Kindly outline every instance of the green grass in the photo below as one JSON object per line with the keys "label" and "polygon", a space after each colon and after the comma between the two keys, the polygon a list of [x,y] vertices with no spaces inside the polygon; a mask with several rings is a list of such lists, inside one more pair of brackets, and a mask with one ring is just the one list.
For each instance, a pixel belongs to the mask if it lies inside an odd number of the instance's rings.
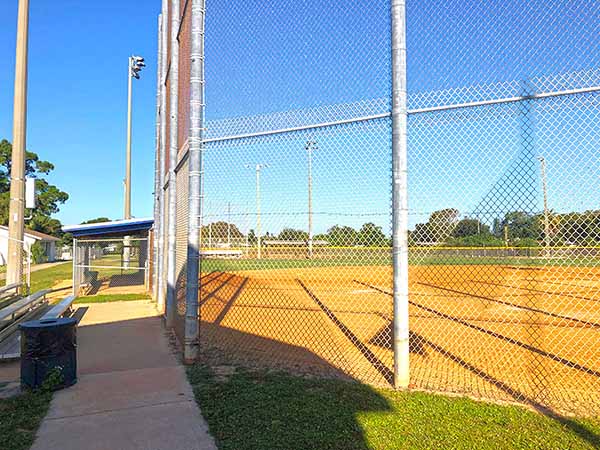
{"label": "green grass", "polygon": [[581,420],[552,418],[518,407],[487,404],[464,398],[452,398],[433,394],[397,392],[389,390],[377,390],[362,384],[338,380],[308,379],[280,373],[237,371],[229,377],[216,377],[208,367],[199,364],[188,369],[188,375],[198,402],[220,450],[260,450],[293,449],[297,450],[416,449],[591,449],[600,447],[600,420]]}
{"label": "green grass", "polygon": [[39,392],[28,392],[13,398],[5,399],[0,399],[0,448],[4,450],[24,450],[29,449],[34,440],[36,431],[47,412],[52,398],[52,393],[48,391],[41,391]]}
{"label": "green grass", "polygon": [[[202,259],[202,272],[221,271],[219,272],[303,268],[319,267],[364,266],[391,266],[393,260],[385,256],[367,256],[358,254],[353,257],[351,256],[317,259],[300,258],[296,259],[278,258],[248,259]],[[411,256],[408,263],[412,266],[443,265],[486,265],[532,267],[600,267],[600,260],[578,259],[571,260],[565,259],[553,259],[518,257],[493,257],[441,256]]]}
{"label": "green grass", "polygon": [[72,265],[71,261],[66,263],[60,264],[44,269],[37,271],[31,273],[31,292],[35,292],[47,289],[52,289],[58,282],[72,279]]}
{"label": "green grass", "polygon": [[146,294],[101,294],[99,295],[78,297],[74,303],[104,303],[115,302],[130,301],[149,300],[150,296]]}

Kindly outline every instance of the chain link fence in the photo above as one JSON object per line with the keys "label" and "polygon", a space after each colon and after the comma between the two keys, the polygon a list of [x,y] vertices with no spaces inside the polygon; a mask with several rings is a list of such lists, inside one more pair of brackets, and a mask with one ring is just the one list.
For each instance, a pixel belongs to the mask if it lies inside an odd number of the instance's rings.
{"label": "chain link fence", "polygon": [[[473,3],[451,0],[406,3],[407,93],[408,186],[393,198],[394,168],[392,121],[392,6],[404,12],[402,1],[239,2],[230,0],[210,5],[206,18],[206,122],[202,156],[202,175],[200,245],[200,348],[206,355],[247,365],[350,377],[378,386],[393,386],[399,368],[394,343],[394,301],[406,262],[393,258],[394,232],[408,239],[409,385],[414,388],[529,404],[537,408],[584,414],[599,414],[600,320],[600,155],[600,53],[596,40],[600,26],[600,4],[592,0],[536,2]],[[188,260],[188,174],[185,139],[181,135],[177,169],[176,334],[184,341],[186,270]],[[408,197],[408,229],[398,229],[392,218]],[[190,23],[185,21],[178,41],[188,43]],[[180,64],[180,83],[189,83],[188,66]],[[186,114],[180,111],[179,133],[187,133]],[[182,91],[178,109],[185,111],[189,93]]]}
{"label": "chain link fence", "polygon": [[91,240],[75,239],[73,243],[73,295],[82,295],[138,293],[146,292],[149,285],[148,269],[149,261],[149,255],[148,238],[123,237],[125,238],[98,239]]}

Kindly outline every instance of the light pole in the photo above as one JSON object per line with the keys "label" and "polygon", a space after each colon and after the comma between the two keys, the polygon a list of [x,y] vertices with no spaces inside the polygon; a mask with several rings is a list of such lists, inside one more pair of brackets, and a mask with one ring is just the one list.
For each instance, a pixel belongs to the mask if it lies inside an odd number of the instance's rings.
{"label": "light pole", "polygon": [[[143,57],[137,56],[130,56],[128,59],[128,101],[127,124],[127,136],[126,159],[126,173],[124,183],[124,219],[131,219],[131,151],[132,129],[132,78],[140,79],[139,73],[146,65]],[[124,239],[124,248],[123,257],[124,267],[128,270],[130,261],[130,248],[131,244],[130,237],[126,236]]]}
{"label": "light pole", "polygon": [[312,158],[314,150],[318,149],[316,141],[307,141],[305,148],[307,152],[308,156],[308,257],[311,258],[313,257],[313,221],[312,198]]}
{"label": "light pole", "polygon": [[132,129],[132,78],[140,79],[139,73],[146,65],[143,57],[137,56],[130,56],[128,59],[128,102],[127,125],[127,136],[126,159],[125,193],[124,208],[124,219],[131,219],[131,151]]}
{"label": "light pole", "polygon": [[[256,210],[257,220],[256,224],[257,232],[257,258],[261,260],[261,238],[262,240],[261,231],[261,196],[260,183],[261,173],[262,169],[270,167],[266,164],[255,164],[254,168],[256,172]],[[246,165],[247,168],[251,168],[254,166]]]}
{"label": "light pole", "polygon": [[23,268],[24,209],[25,185],[25,159],[26,137],[27,97],[28,32],[29,12],[29,0],[19,0],[18,12],[14,96],[13,135],[10,195],[9,218],[8,262],[7,273],[7,284],[21,283]]}
{"label": "light pole", "polygon": [[546,250],[547,254],[549,252],[550,244],[550,234],[549,211],[548,207],[547,186],[547,179],[546,162],[544,156],[539,156],[538,159],[540,162],[543,194],[544,212],[544,238]]}

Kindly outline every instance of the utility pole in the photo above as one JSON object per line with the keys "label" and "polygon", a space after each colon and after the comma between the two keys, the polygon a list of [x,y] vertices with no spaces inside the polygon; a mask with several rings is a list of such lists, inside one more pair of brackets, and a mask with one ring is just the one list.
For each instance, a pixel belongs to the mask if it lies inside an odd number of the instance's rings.
{"label": "utility pole", "polygon": [[308,257],[311,258],[313,257],[313,219],[312,196],[312,158],[314,150],[318,149],[316,141],[307,141],[305,148],[308,154]]}
{"label": "utility pole", "polygon": [[27,104],[27,79],[29,0],[19,0],[18,15],[14,95],[13,135],[9,215],[9,232],[8,253],[7,284],[21,283],[23,268],[24,211],[25,183],[25,160],[26,138]]}
{"label": "utility pole", "polygon": [[546,250],[547,254],[549,251],[551,242],[550,241],[550,230],[549,213],[547,193],[547,179],[546,162],[544,157],[540,156],[537,158],[540,162],[543,193],[544,213],[544,238]]}
{"label": "utility pole", "polygon": [[137,56],[131,56],[128,60],[128,101],[127,124],[127,136],[126,159],[125,193],[124,206],[124,219],[131,219],[131,152],[132,130],[132,78],[140,79],[139,73],[145,65],[144,58]]}
{"label": "utility pole", "polygon": [[[261,231],[261,192],[260,185],[261,173],[262,169],[270,167],[266,164],[255,164],[256,178],[256,210],[257,220],[256,224],[257,232],[257,258],[261,260],[261,249],[262,245],[261,240],[262,240]],[[247,168],[251,168],[253,166],[246,165]]]}

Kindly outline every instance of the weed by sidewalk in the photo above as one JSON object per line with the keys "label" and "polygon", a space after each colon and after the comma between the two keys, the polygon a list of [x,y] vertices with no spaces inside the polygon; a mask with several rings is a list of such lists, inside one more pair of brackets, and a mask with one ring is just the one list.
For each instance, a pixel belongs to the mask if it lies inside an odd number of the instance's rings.
{"label": "weed by sidewalk", "polygon": [[199,364],[188,369],[188,375],[198,403],[221,450],[330,449],[436,449],[441,448],[464,449],[592,449],[600,447],[600,420],[557,420],[519,407],[488,404],[467,399],[415,392],[411,393],[375,389],[359,383],[337,380],[306,378],[280,373],[257,371],[211,369]]}

